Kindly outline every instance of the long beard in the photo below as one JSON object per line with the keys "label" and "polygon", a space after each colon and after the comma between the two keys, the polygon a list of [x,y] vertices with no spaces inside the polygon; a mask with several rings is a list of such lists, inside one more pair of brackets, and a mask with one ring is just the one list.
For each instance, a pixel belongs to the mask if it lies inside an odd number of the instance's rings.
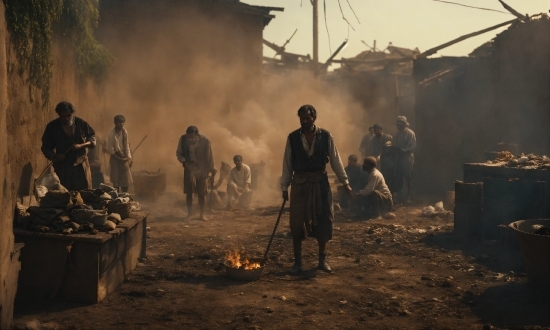
{"label": "long beard", "polygon": [[70,119],[64,122],[63,123],[64,126],[73,126],[74,124],[75,118],[73,115]]}

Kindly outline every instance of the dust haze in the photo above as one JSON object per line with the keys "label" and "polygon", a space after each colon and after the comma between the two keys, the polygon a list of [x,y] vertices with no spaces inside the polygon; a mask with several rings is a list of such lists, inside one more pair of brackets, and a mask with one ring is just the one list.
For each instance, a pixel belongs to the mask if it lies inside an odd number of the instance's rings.
{"label": "dust haze", "polygon": [[[200,133],[209,138],[212,144],[216,167],[220,167],[222,160],[232,165],[232,157],[236,154],[242,155],[246,164],[266,162],[264,186],[272,193],[278,190],[277,181],[281,173],[282,159],[287,135],[300,126],[296,111],[302,104],[313,104],[318,112],[317,124],[332,133],[344,164],[349,153],[356,153],[365,130],[363,109],[344,92],[307,72],[261,75],[261,67],[240,58],[240,41],[229,38],[226,26],[193,13],[184,18],[167,16],[163,21],[141,21],[139,26],[127,27],[133,31],[131,39],[114,32],[102,33],[102,40],[115,55],[117,59],[105,89],[107,101],[103,110],[109,119],[118,114],[124,114],[132,150],[144,135],[148,137],[134,156],[134,170],[166,171],[171,188],[182,186],[183,170],[175,155],[179,138],[191,124],[197,126]],[[226,55],[226,60],[220,62],[220,55],[211,50],[228,48],[236,51]],[[105,132],[113,126],[109,121],[98,131]]]}

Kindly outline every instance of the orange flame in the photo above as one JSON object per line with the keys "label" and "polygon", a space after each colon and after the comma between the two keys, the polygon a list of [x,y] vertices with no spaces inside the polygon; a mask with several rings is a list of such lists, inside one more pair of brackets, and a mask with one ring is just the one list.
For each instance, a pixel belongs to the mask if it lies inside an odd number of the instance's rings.
{"label": "orange flame", "polygon": [[229,251],[226,256],[226,265],[231,268],[248,270],[252,270],[261,268],[261,264],[258,262],[252,262],[239,251],[235,250],[233,251]]}

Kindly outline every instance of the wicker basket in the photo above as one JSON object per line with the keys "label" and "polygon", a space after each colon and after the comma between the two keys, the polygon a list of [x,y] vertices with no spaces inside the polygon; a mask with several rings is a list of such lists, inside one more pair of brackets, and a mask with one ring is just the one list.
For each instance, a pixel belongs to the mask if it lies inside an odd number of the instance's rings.
{"label": "wicker basket", "polygon": [[116,213],[120,215],[122,220],[123,219],[130,217],[131,203],[110,203],[108,204],[107,205],[107,209],[109,213]]}

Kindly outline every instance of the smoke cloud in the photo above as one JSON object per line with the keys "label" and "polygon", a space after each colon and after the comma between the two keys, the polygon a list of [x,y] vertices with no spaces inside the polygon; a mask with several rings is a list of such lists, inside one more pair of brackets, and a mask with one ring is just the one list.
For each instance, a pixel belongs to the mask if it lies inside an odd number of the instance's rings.
{"label": "smoke cloud", "polygon": [[[232,165],[232,157],[236,154],[242,155],[246,164],[265,162],[265,186],[276,192],[287,135],[300,126],[296,111],[302,104],[312,104],[318,111],[317,124],[331,132],[345,164],[348,155],[357,151],[362,136],[366,130],[361,123],[365,122],[363,109],[344,92],[307,72],[296,71],[279,74],[265,75],[261,80],[260,67],[239,59],[239,52],[224,54],[225,50],[232,49],[241,42],[227,36],[228,26],[196,14],[187,16],[188,20],[166,17],[162,22],[141,20],[139,25],[132,25],[130,31],[139,37],[126,38],[116,33],[102,33],[103,40],[115,55],[117,61],[105,88],[106,98],[104,111],[109,119],[118,114],[124,114],[132,150],[145,134],[149,136],[136,153],[134,159],[134,170],[163,171],[167,173],[169,185],[182,186],[183,170],[175,155],[178,140],[188,126],[194,125],[211,141],[217,168],[224,161]],[[109,121],[97,131],[105,133],[113,126]],[[200,43],[201,36],[205,39]]]}

